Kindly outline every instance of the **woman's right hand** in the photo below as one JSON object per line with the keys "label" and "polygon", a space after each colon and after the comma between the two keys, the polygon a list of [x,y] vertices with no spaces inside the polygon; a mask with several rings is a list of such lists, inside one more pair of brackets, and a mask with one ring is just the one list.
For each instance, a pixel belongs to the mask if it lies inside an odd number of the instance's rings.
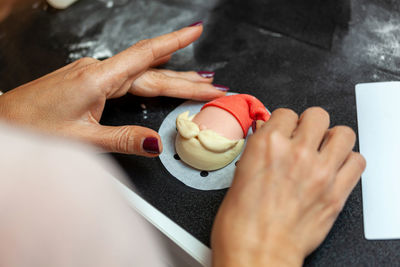
{"label": "woman's right hand", "polygon": [[237,168],[234,181],[224,200],[215,220],[212,236],[213,260],[214,266],[301,266],[305,257],[320,245],[328,233],[367,164],[359,153],[352,152],[356,137],[354,133],[349,127],[339,126],[329,129],[329,114],[321,108],[310,108],[304,112],[300,118],[293,111],[286,109],[279,109],[273,112],[271,119],[255,132],[249,141]]}

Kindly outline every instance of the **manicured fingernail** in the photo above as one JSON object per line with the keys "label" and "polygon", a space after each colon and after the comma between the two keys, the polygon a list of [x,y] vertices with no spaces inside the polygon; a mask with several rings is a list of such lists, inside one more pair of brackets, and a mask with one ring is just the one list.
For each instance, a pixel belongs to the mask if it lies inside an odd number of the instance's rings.
{"label": "manicured fingernail", "polygon": [[201,77],[206,78],[213,78],[215,74],[215,72],[207,71],[199,71],[197,72]]}
{"label": "manicured fingernail", "polygon": [[252,129],[253,133],[255,133],[257,129],[256,126],[257,125],[256,120],[253,120],[252,125]]}
{"label": "manicured fingernail", "polygon": [[187,26],[188,27],[190,27],[199,26],[203,24],[203,21],[198,21],[192,24]]}
{"label": "manicured fingernail", "polygon": [[159,154],[160,152],[159,148],[158,139],[154,137],[147,137],[143,142],[143,150],[149,153],[154,154]]}
{"label": "manicured fingernail", "polygon": [[223,86],[224,85],[213,84],[214,87],[219,90],[225,92],[229,91],[229,87]]}

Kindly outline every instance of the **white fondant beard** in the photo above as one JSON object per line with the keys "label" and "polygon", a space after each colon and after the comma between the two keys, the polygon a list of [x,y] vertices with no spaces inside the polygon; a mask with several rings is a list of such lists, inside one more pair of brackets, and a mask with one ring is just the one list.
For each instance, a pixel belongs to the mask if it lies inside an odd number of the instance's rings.
{"label": "white fondant beard", "polygon": [[244,139],[236,140],[231,140],[211,130],[206,129],[201,131],[196,123],[192,122],[193,116],[189,117],[189,112],[187,111],[178,116],[176,120],[176,124],[178,132],[175,143],[175,147],[178,154],[183,161],[196,169],[210,171],[216,170],[224,167],[234,160],[242,150],[244,142]]}

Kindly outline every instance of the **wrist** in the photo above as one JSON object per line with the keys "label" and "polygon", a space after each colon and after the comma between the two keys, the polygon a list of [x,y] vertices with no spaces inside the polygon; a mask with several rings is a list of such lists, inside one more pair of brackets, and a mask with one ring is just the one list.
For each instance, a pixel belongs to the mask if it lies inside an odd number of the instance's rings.
{"label": "wrist", "polygon": [[302,251],[300,246],[296,243],[296,241],[280,231],[273,231],[269,236],[268,242],[266,248],[267,253],[266,254],[266,258],[269,266],[302,266],[304,261],[305,255]]}
{"label": "wrist", "polygon": [[213,267],[245,267],[249,266],[254,267],[275,266],[284,267],[298,267],[302,266],[304,259],[303,257],[300,257],[283,248],[279,253],[272,252],[264,253],[252,252],[250,256],[248,253],[238,253],[234,256],[230,255],[225,257],[221,257],[222,255],[213,254]]}
{"label": "wrist", "polygon": [[275,234],[268,235],[268,238],[255,243],[249,240],[244,244],[236,246],[226,246],[220,245],[217,249],[213,249],[213,267],[244,267],[250,266],[254,267],[269,266],[288,266],[292,267],[302,266],[305,256],[297,245],[283,235]]}
{"label": "wrist", "polygon": [[291,251],[286,249],[287,248],[282,248],[281,251],[277,252],[278,251],[271,252],[266,255],[265,260],[258,265],[256,266],[268,266],[293,267],[302,266],[304,259],[304,258],[292,253]]}
{"label": "wrist", "polygon": [[273,231],[269,231],[268,237],[264,244],[260,244],[264,252],[263,255],[265,257],[260,257],[260,260],[256,266],[291,266],[289,267],[299,266],[299,267],[303,265],[304,257],[301,247],[292,237],[288,235],[288,231],[284,231],[281,229],[274,229]]}

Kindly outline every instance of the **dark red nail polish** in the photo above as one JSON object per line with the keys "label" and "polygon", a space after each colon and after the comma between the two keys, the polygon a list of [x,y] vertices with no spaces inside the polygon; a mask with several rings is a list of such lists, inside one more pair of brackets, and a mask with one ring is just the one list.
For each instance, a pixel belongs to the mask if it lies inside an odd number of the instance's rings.
{"label": "dark red nail polish", "polygon": [[143,142],[143,150],[149,153],[154,154],[159,154],[160,152],[159,148],[158,139],[154,137],[147,137]]}
{"label": "dark red nail polish", "polygon": [[213,84],[214,87],[219,90],[225,92],[229,91],[229,87],[223,86],[224,85]]}
{"label": "dark red nail polish", "polygon": [[215,74],[215,72],[207,71],[199,71],[197,72],[201,77],[206,78],[213,78]]}
{"label": "dark red nail polish", "polygon": [[257,124],[255,120],[253,120],[252,125],[252,129],[253,133],[255,133],[257,129],[256,126]]}
{"label": "dark red nail polish", "polygon": [[192,24],[187,26],[188,27],[190,27],[199,26],[203,24],[203,21],[198,21]]}

